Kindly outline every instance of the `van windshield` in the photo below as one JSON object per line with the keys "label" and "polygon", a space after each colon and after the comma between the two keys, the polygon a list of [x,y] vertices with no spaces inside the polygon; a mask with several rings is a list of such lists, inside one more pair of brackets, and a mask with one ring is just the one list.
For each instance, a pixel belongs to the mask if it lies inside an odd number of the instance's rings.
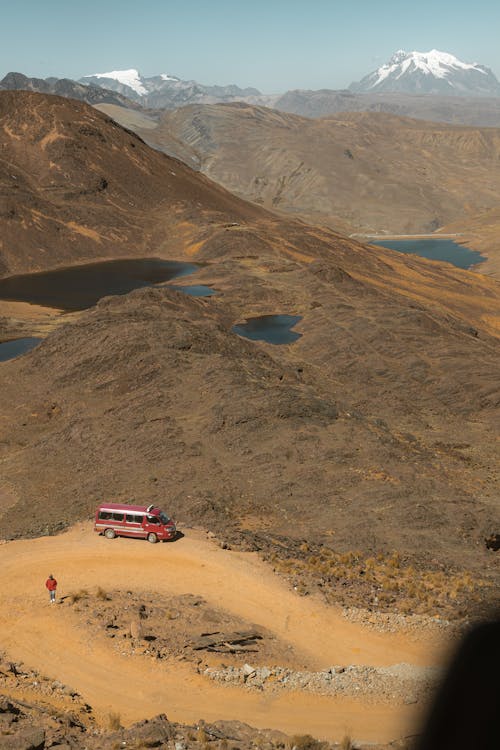
{"label": "van windshield", "polygon": [[168,524],[170,521],[170,519],[162,510],[159,515],[160,520],[162,524]]}

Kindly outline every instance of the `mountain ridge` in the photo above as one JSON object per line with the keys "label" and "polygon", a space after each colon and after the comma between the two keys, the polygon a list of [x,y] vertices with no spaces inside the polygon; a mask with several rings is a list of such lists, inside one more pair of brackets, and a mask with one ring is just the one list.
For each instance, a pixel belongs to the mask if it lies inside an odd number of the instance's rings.
{"label": "mountain ridge", "polygon": [[257,89],[249,87],[243,89],[234,84],[224,85],[205,85],[192,80],[184,80],[168,74],[160,74],[148,77],[142,76],[136,68],[119,71],[86,75],[78,80],[85,85],[91,84],[97,86],[103,85],[110,90],[116,91],[147,108],[169,108],[181,106],[185,103],[244,100],[266,101],[267,97],[263,95]]}
{"label": "mountain ridge", "polygon": [[84,85],[70,79],[49,78],[43,79],[29,77],[17,72],[9,72],[0,82],[0,90],[29,91],[45,94],[52,94],[86,102],[91,105],[102,104],[113,104],[128,108],[138,108],[136,104],[118,93],[105,88],[91,85]]}

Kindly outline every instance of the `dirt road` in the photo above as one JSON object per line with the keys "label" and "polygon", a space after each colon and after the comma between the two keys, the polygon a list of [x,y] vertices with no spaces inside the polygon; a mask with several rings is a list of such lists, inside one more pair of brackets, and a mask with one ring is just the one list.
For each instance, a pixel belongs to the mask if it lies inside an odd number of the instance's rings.
{"label": "dirt road", "polygon": [[271,727],[290,733],[310,733],[323,739],[338,740],[346,733],[362,741],[387,741],[412,732],[419,706],[395,706],[290,692],[271,698],[239,688],[221,687],[198,674],[185,661],[157,663],[140,656],[121,655],[110,648],[109,640],[90,631],[83,615],[65,606],[50,606],[43,583],[50,572],[59,580],[59,597],[84,588],[91,591],[93,587],[151,592],[159,597],[186,593],[199,594],[210,603],[267,628],[291,646],[307,668],[321,669],[334,664],[388,665],[403,662],[419,665],[439,663],[440,644],[423,634],[418,641],[399,634],[379,634],[345,620],[340,614],[312,597],[301,597],[291,590],[254,554],[222,550],[199,531],[187,530],[186,536],[175,543],[151,545],[139,540],[118,539],[111,541],[95,534],[87,522],[62,535],[8,543],[0,546],[0,617],[1,647],[9,657],[75,688],[103,720],[111,711],[119,713],[124,724],[165,712],[170,719],[188,723],[199,720],[238,719],[260,728]]}

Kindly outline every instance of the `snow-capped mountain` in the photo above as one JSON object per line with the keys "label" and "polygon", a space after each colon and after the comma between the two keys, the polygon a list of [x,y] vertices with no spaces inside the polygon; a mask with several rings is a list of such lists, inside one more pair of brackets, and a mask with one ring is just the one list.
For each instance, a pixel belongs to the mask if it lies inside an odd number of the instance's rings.
{"label": "snow-capped mountain", "polygon": [[175,76],[165,73],[150,77],[144,77],[135,69],[128,69],[87,75],[80,79],[80,83],[102,87],[117,92],[146,107],[159,108],[169,108],[194,103],[212,103],[222,101],[235,101],[252,97],[258,99],[262,96],[258,90],[253,88],[242,89],[235,85],[221,86],[206,86],[193,81],[185,81]]}
{"label": "snow-capped mountain", "polygon": [[433,94],[463,96],[500,96],[500,83],[490,69],[476,63],[465,63],[449,53],[433,50],[424,53],[415,51],[408,52],[399,49],[388,62],[359,81],[351,84],[349,89],[354,92],[396,92],[418,94]]}

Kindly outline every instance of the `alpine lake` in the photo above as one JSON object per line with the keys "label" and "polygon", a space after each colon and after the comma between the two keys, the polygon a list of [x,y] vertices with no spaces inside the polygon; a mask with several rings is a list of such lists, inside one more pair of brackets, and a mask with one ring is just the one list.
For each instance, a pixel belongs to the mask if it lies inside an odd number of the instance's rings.
{"label": "alpine lake", "polygon": [[[105,296],[127,294],[135,289],[165,284],[176,290],[194,297],[208,297],[217,293],[206,285],[175,285],[168,282],[193,274],[200,266],[193,263],[148,258],[104,261],[43,272],[13,276],[0,279],[0,300],[19,301],[58,309],[64,312],[80,311],[93,306]],[[487,259],[481,254],[449,239],[421,238],[382,240],[378,237],[371,240],[371,244],[437,261],[447,262],[461,269],[469,269]],[[230,328],[233,333],[253,341],[261,341],[275,345],[292,344],[302,336],[292,329],[302,319],[299,315],[271,314],[246,319]],[[15,358],[29,351],[39,344],[42,339],[35,336],[0,342],[0,362]]]}

